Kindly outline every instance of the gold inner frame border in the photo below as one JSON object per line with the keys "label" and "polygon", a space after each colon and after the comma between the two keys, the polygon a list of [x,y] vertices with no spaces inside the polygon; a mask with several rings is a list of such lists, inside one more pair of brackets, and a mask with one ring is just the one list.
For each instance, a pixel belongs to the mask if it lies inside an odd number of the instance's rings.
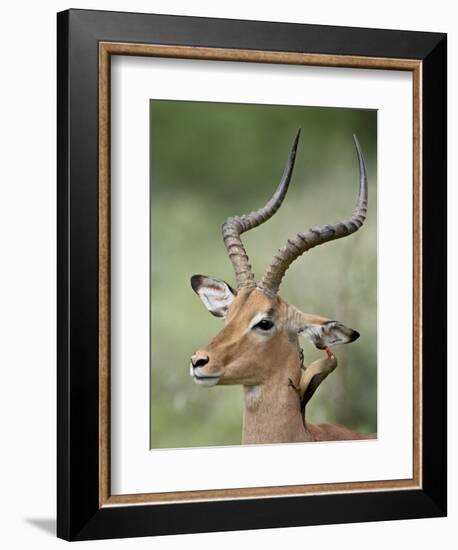
{"label": "gold inner frame border", "polygon": [[[98,117],[99,137],[99,189],[98,194],[99,208],[99,427],[99,507],[245,499],[283,497],[337,493],[347,493],[398,490],[414,490],[422,488],[422,405],[421,401],[422,383],[421,347],[422,341],[421,297],[422,279],[422,165],[422,64],[421,60],[270,51],[109,42],[99,42],[99,113]],[[112,495],[110,489],[110,276],[110,102],[111,77],[110,68],[112,55],[174,58],[333,67],[411,71],[413,78],[413,198],[413,426],[413,475],[411,479],[376,480],[361,482],[330,483],[248,488],[218,489],[189,491]]]}

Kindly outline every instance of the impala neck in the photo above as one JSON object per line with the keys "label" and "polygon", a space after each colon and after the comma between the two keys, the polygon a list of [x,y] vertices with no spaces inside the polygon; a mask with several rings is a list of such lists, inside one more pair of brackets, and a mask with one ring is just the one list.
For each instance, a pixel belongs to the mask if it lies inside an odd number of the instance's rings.
{"label": "impala neck", "polygon": [[256,444],[309,441],[313,439],[304,424],[300,408],[300,400],[297,390],[301,373],[298,359],[294,357],[285,365],[278,369],[278,373],[263,384],[252,386],[244,386],[244,396],[245,406],[244,410],[242,444]]}

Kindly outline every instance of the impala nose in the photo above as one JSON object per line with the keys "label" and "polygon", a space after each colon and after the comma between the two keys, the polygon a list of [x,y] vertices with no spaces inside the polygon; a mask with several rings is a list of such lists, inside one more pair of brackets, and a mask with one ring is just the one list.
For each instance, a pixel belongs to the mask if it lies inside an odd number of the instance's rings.
{"label": "impala nose", "polygon": [[193,368],[203,367],[205,365],[209,362],[209,357],[207,356],[203,356],[193,355],[191,358],[191,363]]}

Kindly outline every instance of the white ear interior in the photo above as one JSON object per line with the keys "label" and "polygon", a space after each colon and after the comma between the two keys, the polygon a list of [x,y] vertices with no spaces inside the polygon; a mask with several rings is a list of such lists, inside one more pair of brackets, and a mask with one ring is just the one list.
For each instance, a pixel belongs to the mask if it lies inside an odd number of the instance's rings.
{"label": "white ear interior", "polygon": [[323,324],[311,324],[304,326],[300,333],[300,334],[308,339],[317,347],[322,349],[327,346],[331,346],[335,345],[348,343],[354,341],[359,335],[357,332],[349,328],[337,321],[329,321]]}
{"label": "white ear interior", "polygon": [[235,296],[233,291],[229,285],[223,281],[206,277],[201,275],[196,275],[192,277],[191,282],[192,287],[199,296],[206,307],[214,316],[225,319],[228,307],[233,300]]}

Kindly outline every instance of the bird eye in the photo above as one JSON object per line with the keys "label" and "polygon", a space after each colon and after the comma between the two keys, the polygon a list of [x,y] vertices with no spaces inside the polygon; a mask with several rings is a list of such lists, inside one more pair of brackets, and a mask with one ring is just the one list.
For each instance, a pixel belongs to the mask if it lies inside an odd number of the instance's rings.
{"label": "bird eye", "polygon": [[260,321],[252,328],[258,328],[264,331],[267,331],[271,329],[274,325],[274,324],[271,320],[267,319],[264,319]]}

